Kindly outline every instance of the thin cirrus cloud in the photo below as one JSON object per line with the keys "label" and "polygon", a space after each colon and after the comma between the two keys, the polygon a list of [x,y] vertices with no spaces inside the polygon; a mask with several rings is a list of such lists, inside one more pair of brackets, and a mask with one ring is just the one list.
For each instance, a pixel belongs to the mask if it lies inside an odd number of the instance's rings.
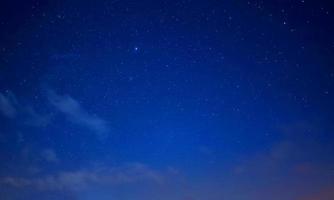
{"label": "thin cirrus cloud", "polygon": [[48,162],[54,163],[58,163],[59,161],[59,159],[56,153],[53,149],[46,149],[42,151],[41,154],[42,158],[43,158]]}
{"label": "thin cirrus cloud", "polygon": [[[54,109],[60,112],[66,116],[68,120],[83,127],[85,127],[89,129],[101,137],[104,137],[109,130],[108,123],[103,119],[95,115],[91,114],[84,109],[77,100],[68,95],[61,95],[50,89],[47,92],[47,96],[48,102],[52,105]],[[8,91],[4,93],[0,93],[0,114],[5,117],[14,120],[18,120],[29,126],[40,127],[45,127],[50,124],[53,118],[53,114],[42,114],[38,112],[35,108],[30,105],[23,105],[17,101],[15,96],[12,92]]]}
{"label": "thin cirrus cloud", "polygon": [[132,163],[125,166],[119,167],[99,167],[91,169],[83,169],[71,171],[62,171],[55,174],[51,174],[43,176],[37,177],[19,177],[9,176],[0,178],[0,185],[19,189],[30,188],[35,190],[54,191],[60,191],[66,189],[77,191],[84,190],[91,187],[96,184],[107,185],[111,186],[115,185],[132,184],[144,181],[145,182],[151,182],[157,184],[164,184],[165,174],[163,172],[155,170],[141,163]]}
{"label": "thin cirrus cloud", "polygon": [[15,102],[16,102],[15,98],[12,93],[8,92],[7,93],[7,94],[0,93],[0,112],[6,117],[10,118],[14,118],[16,115],[16,111],[17,113],[15,106]]}
{"label": "thin cirrus cloud", "polygon": [[89,114],[80,104],[77,100],[68,95],[60,95],[56,93],[56,92],[52,90],[48,90],[47,95],[48,99],[51,104],[55,108],[66,116],[68,120],[69,120],[77,124],[87,128],[94,132],[100,136],[104,136],[109,130],[109,127],[107,122],[103,119],[97,116]]}
{"label": "thin cirrus cloud", "polygon": [[52,116],[50,115],[38,113],[36,110],[33,106],[29,105],[25,105],[18,101],[15,95],[11,91],[7,90],[6,92],[2,93],[0,91],[0,115],[12,120],[18,120],[19,122],[23,122],[25,125],[37,127],[45,127],[51,122]]}
{"label": "thin cirrus cloud", "polygon": [[52,115],[50,114],[42,114],[38,112],[31,106],[27,106],[25,110],[26,115],[28,116],[25,121],[25,124],[30,126],[37,127],[45,127],[50,123],[52,119]]}

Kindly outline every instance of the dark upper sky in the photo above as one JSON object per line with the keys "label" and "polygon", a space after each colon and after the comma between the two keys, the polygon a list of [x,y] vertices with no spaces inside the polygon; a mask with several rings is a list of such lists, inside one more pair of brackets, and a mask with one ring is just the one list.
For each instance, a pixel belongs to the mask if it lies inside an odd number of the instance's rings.
{"label": "dark upper sky", "polygon": [[334,200],[334,65],[334,7],[332,1],[298,0],[204,0],[157,1],[141,0],[85,1],[81,0],[61,1],[17,1],[3,0],[0,6],[0,200],[11,200],[176,200]]}

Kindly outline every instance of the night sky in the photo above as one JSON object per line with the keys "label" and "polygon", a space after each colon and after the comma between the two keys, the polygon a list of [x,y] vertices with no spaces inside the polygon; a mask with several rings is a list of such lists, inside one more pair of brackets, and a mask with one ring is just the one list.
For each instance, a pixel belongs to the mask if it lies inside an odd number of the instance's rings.
{"label": "night sky", "polygon": [[107,1],[63,0],[56,1],[34,0],[1,0],[0,5],[0,200],[253,200],[334,200],[334,3],[330,0],[178,0],[111,0]]}

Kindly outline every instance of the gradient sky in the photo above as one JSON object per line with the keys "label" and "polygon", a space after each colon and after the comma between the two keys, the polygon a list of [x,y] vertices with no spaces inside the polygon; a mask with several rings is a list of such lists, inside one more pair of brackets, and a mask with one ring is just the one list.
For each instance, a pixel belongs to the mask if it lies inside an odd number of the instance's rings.
{"label": "gradient sky", "polygon": [[0,200],[7,200],[269,200],[334,200],[334,191],[334,6],[332,1],[318,0],[178,0],[121,0],[99,1],[70,0],[51,1],[29,0],[2,0],[0,7]]}

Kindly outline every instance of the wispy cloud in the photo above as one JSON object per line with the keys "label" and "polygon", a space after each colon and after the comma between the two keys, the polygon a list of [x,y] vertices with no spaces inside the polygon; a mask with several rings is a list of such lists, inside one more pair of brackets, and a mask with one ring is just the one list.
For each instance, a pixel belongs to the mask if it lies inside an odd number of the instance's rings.
{"label": "wispy cloud", "polygon": [[59,159],[56,153],[53,149],[46,149],[41,152],[41,156],[47,161],[53,163],[58,163],[59,161]]}
{"label": "wispy cloud", "polygon": [[7,92],[6,94],[0,93],[0,112],[5,116],[9,118],[14,118],[16,116],[16,112],[17,112],[15,107],[16,101],[15,97],[14,96],[11,92]]}
{"label": "wispy cloud", "polygon": [[29,187],[38,190],[62,190],[66,189],[75,190],[83,190],[87,188],[97,184],[106,185],[113,185],[132,184],[144,181],[145,182],[149,182],[157,184],[162,184],[164,181],[165,174],[159,171],[155,170],[151,168],[146,165],[139,163],[133,163],[125,166],[119,167],[99,167],[92,169],[85,169],[73,171],[63,171],[56,174],[51,174],[39,177],[33,178],[15,177],[11,176],[5,177],[0,178],[0,185],[4,186],[8,186],[18,188],[25,188]]}
{"label": "wispy cloud", "polygon": [[52,115],[50,114],[42,114],[38,112],[31,106],[27,106],[25,110],[26,115],[25,124],[30,126],[39,127],[44,127],[48,125],[50,123],[52,119]]}
{"label": "wispy cloud", "polygon": [[[77,100],[68,95],[58,95],[55,91],[51,90],[47,90],[47,97],[53,108],[64,114],[67,118],[69,120],[77,124],[87,128],[94,132],[100,137],[105,137],[109,130],[108,123],[103,119],[95,115],[88,113],[80,104]],[[21,105],[16,99],[15,95],[9,91],[3,93],[0,92],[0,114],[8,118],[18,120],[29,126],[40,127],[45,127],[52,121],[53,115],[49,114],[42,114],[37,111],[33,106],[29,105]]]}
{"label": "wispy cloud", "polygon": [[96,133],[100,136],[103,136],[109,131],[109,127],[107,122],[101,118],[97,116],[90,114],[81,106],[77,100],[68,95],[60,95],[56,93],[56,92],[52,90],[48,90],[48,93],[47,91],[49,101],[56,109],[62,113],[71,121],[75,123],[88,128]]}
{"label": "wispy cloud", "polygon": [[0,92],[0,114],[1,114],[8,118],[18,120],[19,122],[23,122],[25,125],[39,127],[43,127],[47,126],[50,122],[52,118],[52,115],[39,113],[33,106],[29,105],[25,105],[18,101],[15,95],[11,91],[7,90],[4,94]]}

